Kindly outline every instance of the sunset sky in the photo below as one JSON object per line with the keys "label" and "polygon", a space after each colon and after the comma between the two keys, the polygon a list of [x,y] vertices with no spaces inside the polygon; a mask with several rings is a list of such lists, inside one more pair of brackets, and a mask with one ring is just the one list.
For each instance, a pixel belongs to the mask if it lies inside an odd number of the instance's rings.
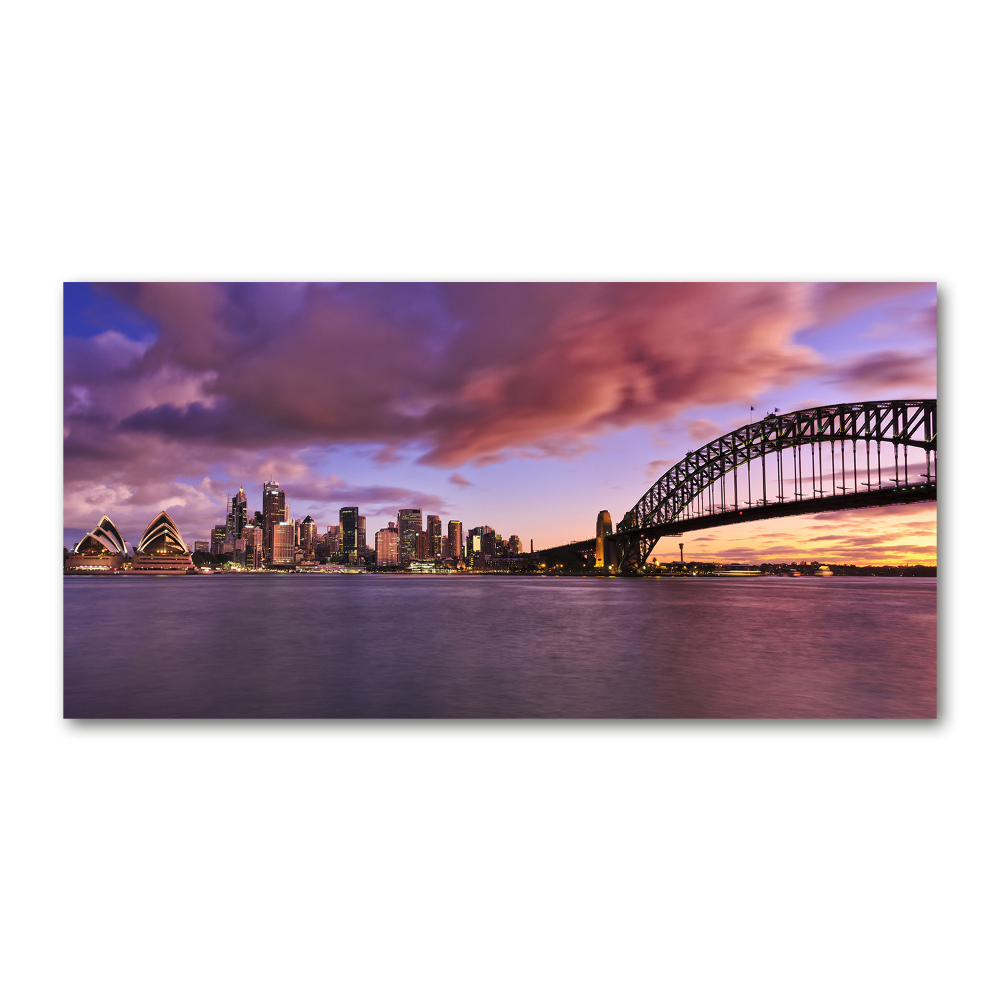
{"label": "sunset sky", "polygon": [[[224,519],[226,496],[244,484],[252,509],[260,509],[262,481],[279,480],[294,518],[311,514],[322,532],[348,504],[367,516],[368,540],[404,506],[462,521],[466,529],[485,523],[538,548],[593,535],[597,511],[607,507],[615,521],[682,455],[763,412],[861,400],[936,396],[936,285],[891,283],[589,284],[504,283],[404,284],[153,284],[65,285],[64,299],[64,544],[71,547],[107,512],[132,545],[160,508],[170,512],[190,547]],[[803,559],[864,563],[936,563],[936,504],[770,520],[684,536],[685,558],[736,561]],[[675,559],[678,539],[664,539],[653,555]]]}

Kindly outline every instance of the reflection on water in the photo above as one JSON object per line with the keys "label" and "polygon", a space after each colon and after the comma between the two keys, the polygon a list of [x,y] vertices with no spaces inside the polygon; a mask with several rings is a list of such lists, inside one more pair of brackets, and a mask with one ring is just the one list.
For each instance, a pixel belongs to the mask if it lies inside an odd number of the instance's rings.
{"label": "reflection on water", "polygon": [[936,581],[932,579],[866,578],[637,579],[263,575],[136,579],[64,579],[66,717],[304,718],[309,717],[933,717],[936,713]]}

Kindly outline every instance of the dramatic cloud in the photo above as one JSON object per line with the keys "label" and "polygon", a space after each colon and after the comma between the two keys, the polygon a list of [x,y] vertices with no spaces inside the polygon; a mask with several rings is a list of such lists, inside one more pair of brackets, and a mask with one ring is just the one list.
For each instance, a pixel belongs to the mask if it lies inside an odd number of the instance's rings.
{"label": "dramatic cloud", "polygon": [[830,382],[849,385],[855,392],[861,395],[891,392],[901,388],[921,387],[931,394],[936,393],[936,352],[928,351],[915,354],[897,350],[884,350],[852,358],[833,369],[827,378]]}
{"label": "dramatic cloud", "polygon": [[[811,320],[809,298],[798,285],[529,284],[412,286],[152,285],[114,289],[161,331],[153,344],[131,359],[131,398],[104,401],[123,429],[173,439],[295,445],[317,442],[366,443],[417,449],[424,462],[448,467],[528,450],[547,457],[578,449],[582,440],[608,429],[666,420],[691,405],[716,403],[823,370],[822,358],[791,340],[795,331]],[[67,355],[67,385],[87,385],[92,368]]]}

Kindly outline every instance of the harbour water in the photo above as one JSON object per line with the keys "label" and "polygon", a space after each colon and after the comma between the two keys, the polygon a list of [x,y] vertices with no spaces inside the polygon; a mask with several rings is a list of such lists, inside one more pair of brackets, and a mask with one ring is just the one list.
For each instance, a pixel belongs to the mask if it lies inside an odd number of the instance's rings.
{"label": "harbour water", "polygon": [[137,579],[126,575],[101,579],[68,577],[64,581],[64,713],[67,718],[783,718],[928,718],[936,715],[936,580],[904,578],[534,578],[496,576],[318,575],[241,575]]}

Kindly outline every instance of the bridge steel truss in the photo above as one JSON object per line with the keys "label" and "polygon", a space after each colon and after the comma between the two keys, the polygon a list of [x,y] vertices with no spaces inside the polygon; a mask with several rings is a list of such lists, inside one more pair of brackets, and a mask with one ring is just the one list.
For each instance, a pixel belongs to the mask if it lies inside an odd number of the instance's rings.
{"label": "bridge steel truss", "polygon": [[[629,576],[637,573],[662,535],[676,533],[684,521],[734,523],[745,512],[753,519],[820,510],[840,509],[936,499],[936,399],[856,402],[817,407],[784,414],[775,413],[722,436],[687,455],[660,478],[624,517],[613,536],[615,572]],[[767,496],[767,458],[776,455],[777,493]],[[759,460],[762,496],[753,497],[751,471]],[[882,444],[892,444],[891,466],[884,458]],[[783,491],[791,483],[792,497]],[[792,476],[785,478],[788,462]]]}

